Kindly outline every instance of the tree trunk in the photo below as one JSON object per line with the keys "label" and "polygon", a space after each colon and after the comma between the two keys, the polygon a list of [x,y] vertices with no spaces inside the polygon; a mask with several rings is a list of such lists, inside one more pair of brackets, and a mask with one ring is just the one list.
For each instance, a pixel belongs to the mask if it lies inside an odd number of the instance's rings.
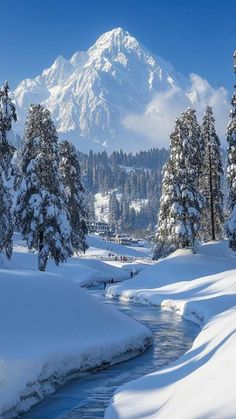
{"label": "tree trunk", "polygon": [[39,251],[40,253],[43,248],[43,231],[40,231],[39,236]]}
{"label": "tree trunk", "polygon": [[43,239],[44,239],[43,235],[43,231],[40,231],[39,236],[39,248],[38,263],[38,267],[40,271],[45,271],[45,267],[43,266],[42,265],[40,258],[40,254],[43,248]]}
{"label": "tree trunk", "polygon": [[208,149],[209,153],[209,170],[210,196],[210,202],[211,220],[211,235],[212,240],[216,240],[215,231],[215,227],[214,210],[214,206],[213,191],[212,172],[212,166],[211,155],[211,151],[210,144]]}

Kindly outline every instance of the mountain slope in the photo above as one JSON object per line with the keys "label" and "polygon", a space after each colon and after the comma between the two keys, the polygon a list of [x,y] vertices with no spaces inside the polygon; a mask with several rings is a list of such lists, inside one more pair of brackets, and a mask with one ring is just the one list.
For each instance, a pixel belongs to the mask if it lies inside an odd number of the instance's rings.
{"label": "mountain slope", "polygon": [[108,150],[123,148],[127,150],[138,149],[140,145],[145,148],[144,136],[140,136],[127,130],[123,123],[124,118],[133,113],[138,114],[144,112],[148,103],[152,101],[154,95],[172,89],[180,95],[186,96],[190,82],[181,75],[167,62],[153,54],[127,32],[119,27],[102,35],[87,52],[76,52],[69,61],[60,55],[50,68],[43,71],[41,75],[35,78],[22,81],[13,93],[19,117],[19,130],[22,131],[29,103],[43,103],[51,112],[61,138],[65,137],[71,140],[82,150],[108,148]]}

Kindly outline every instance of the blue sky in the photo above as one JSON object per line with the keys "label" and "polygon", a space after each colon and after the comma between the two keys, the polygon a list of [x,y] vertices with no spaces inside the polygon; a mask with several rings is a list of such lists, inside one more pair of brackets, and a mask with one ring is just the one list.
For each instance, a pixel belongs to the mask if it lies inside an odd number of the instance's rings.
{"label": "blue sky", "polygon": [[104,32],[118,26],[123,27],[136,37],[153,52],[168,60],[181,72],[186,75],[191,72],[195,72],[206,78],[215,87],[223,86],[230,90],[233,82],[232,63],[232,54],[236,46],[236,1],[232,0],[97,0],[20,0],[4,1],[0,0],[0,12],[1,16],[0,33],[1,44],[0,81],[8,79],[13,89],[23,78],[34,77],[51,64],[56,57],[61,54],[68,58],[77,50],[85,50]]}

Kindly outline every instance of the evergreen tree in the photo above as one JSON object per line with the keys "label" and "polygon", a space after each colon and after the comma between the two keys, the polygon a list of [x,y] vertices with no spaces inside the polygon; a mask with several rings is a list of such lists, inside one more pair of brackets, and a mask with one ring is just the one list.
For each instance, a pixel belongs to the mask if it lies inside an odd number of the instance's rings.
{"label": "evergreen tree", "polygon": [[[162,192],[160,202],[160,207],[158,217],[158,225],[156,239],[156,245],[154,251],[154,259],[158,259],[166,256],[176,249],[176,244],[173,235],[175,220],[174,214],[173,212],[175,200],[177,200],[176,193],[177,184],[174,184],[176,181],[173,174],[173,169],[172,162],[171,157],[165,165],[163,171]],[[171,138],[173,139],[173,133]],[[170,151],[171,153],[171,146]]]}
{"label": "evergreen tree", "polygon": [[115,192],[114,192],[110,194],[109,201],[109,224],[113,227],[117,227],[120,216],[120,206]]}
{"label": "evergreen tree", "polygon": [[9,96],[9,87],[7,82],[0,88],[0,252],[4,252],[9,259],[12,254],[12,246],[13,248],[12,239],[13,231],[12,208],[12,199],[10,190],[7,184],[10,178],[12,167],[11,163],[14,151],[14,147],[8,142],[9,133],[12,126],[12,122],[17,120],[15,107]]}
{"label": "evergreen tree", "polygon": [[88,220],[95,220],[96,216],[95,215],[95,201],[94,194],[91,192],[86,191],[85,196],[85,207]]}
{"label": "evergreen tree", "polygon": [[[229,186],[229,218],[227,224],[227,230],[230,241],[231,246],[232,240],[236,241],[236,86],[235,84],[231,103],[232,107],[230,114],[231,118],[227,128],[228,155],[228,160],[227,175]],[[236,50],[234,53],[234,70],[236,74]]]}
{"label": "evergreen tree", "polygon": [[129,215],[130,211],[129,206],[129,202],[126,196],[127,195],[122,195],[121,201],[120,204],[120,214],[119,227],[121,231],[129,230],[130,226],[129,221]]}
{"label": "evergreen tree", "polygon": [[22,179],[20,189],[17,197],[16,212],[16,219],[17,225],[28,245],[29,249],[35,249],[38,253],[38,268],[44,272],[49,258],[51,258],[57,263],[66,261],[67,257],[72,255],[70,219],[65,202],[66,199],[64,189],[60,181],[59,170],[59,161],[57,133],[50,116],[50,112],[39,105],[32,105],[29,110],[25,131],[25,135],[22,156]]}
{"label": "evergreen tree", "polygon": [[156,246],[154,252],[154,258],[158,258],[166,255],[175,249],[180,248],[190,248],[195,252],[198,238],[200,222],[200,213],[202,202],[198,189],[199,187],[199,178],[201,171],[201,162],[203,150],[199,127],[194,110],[189,108],[177,119],[175,129],[171,136],[170,155],[169,160],[165,167],[158,225],[156,240]]}
{"label": "evergreen tree", "polygon": [[12,204],[12,197],[9,189],[6,185],[4,176],[0,172],[0,253],[4,252],[9,260],[12,254],[13,244],[12,240],[13,232],[13,227]]}
{"label": "evergreen tree", "polygon": [[8,82],[5,82],[3,86],[1,87],[0,92],[0,157],[0,161],[1,169],[5,176],[6,180],[8,180],[11,174],[11,160],[13,156],[15,148],[9,143],[9,134],[11,130],[12,126],[12,121],[16,121],[17,119],[15,107],[9,96],[9,87]]}
{"label": "evergreen tree", "polygon": [[67,208],[70,215],[71,233],[71,241],[74,251],[80,251],[84,252],[88,247],[86,243],[86,236],[87,232],[86,221],[87,215],[85,205],[85,192],[81,180],[80,165],[77,152],[74,146],[67,141],[60,142],[59,149],[60,164],[59,166],[61,178],[63,183],[66,195]]}
{"label": "evergreen tree", "polygon": [[137,215],[135,210],[132,206],[129,211],[129,227],[132,231],[135,227],[135,226],[137,219]]}
{"label": "evergreen tree", "polygon": [[220,145],[220,141],[215,130],[215,121],[213,115],[212,107],[207,106],[204,116],[202,126],[202,135],[204,146],[204,155],[200,189],[203,197],[204,197],[204,207],[202,211],[202,226],[203,238],[205,241],[212,240],[217,240],[223,237],[223,223],[224,219],[223,210],[223,198],[222,185],[223,169]]}

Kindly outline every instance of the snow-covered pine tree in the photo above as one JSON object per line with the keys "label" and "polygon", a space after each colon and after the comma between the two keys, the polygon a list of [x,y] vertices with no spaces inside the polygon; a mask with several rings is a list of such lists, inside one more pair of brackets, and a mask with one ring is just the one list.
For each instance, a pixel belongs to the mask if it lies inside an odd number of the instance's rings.
{"label": "snow-covered pine tree", "polygon": [[85,191],[82,184],[81,179],[80,163],[79,162],[78,154],[75,147],[69,141],[64,141],[59,144],[59,154],[60,162],[59,167],[61,179],[64,186],[66,196],[67,208],[70,215],[71,233],[71,241],[74,251],[76,252],[80,251],[85,252],[88,247],[86,241],[87,229],[86,222],[87,214],[85,206]]}
{"label": "snow-covered pine tree", "polygon": [[[230,121],[227,128],[228,155],[228,160],[227,175],[229,186],[229,203],[228,201],[229,209],[229,218],[226,226],[229,239],[229,243],[233,250],[236,250],[236,84],[234,87],[234,91],[231,102],[232,108],[230,114]],[[236,74],[236,50],[234,53],[234,71]]]}
{"label": "snow-covered pine tree", "polygon": [[14,104],[9,96],[9,86],[7,80],[0,89],[0,155],[0,159],[1,169],[3,170],[6,180],[8,180],[10,176],[11,168],[11,162],[14,152],[15,148],[10,144],[9,139],[9,134],[11,130],[12,126],[12,122],[17,120],[16,112]]}
{"label": "snow-covered pine tree", "polygon": [[128,199],[126,194],[124,194],[121,196],[120,205],[120,215],[119,226],[119,230],[123,231],[131,229],[130,228],[130,210],[129,199]]}
{"label": "snow-covered pine tree", "polygon": [[110,225],[113,227],[117,228],[120,216],[120,205],[115,192],[113,192],[110,194],[109,201],[109,218],[108,220]]}
{"label": "snow-covered pine tree", "polygon": [[190,247],[194,253],[195,252],[200,233],[200,221],[202,202],[202,198],[199,192],[199,184],[202,168],[203,146],[200,127],[197,121],[196,114],[194,109],[188,108],[181,116],[181,133],[182,141],[178,142],[175,150],[174,165],[174,171],[178,179],[178,186],[177,201],[174,207],[176,208],[175,213],[176,225],[174,233],[174,239],[178,248]]}
{"label": "snow-covered pine tree", "polygon": [[[158,259],[166,256],[176,249],[176,245],[173,240],[172,233],[173,224],[175,221],[171,214],[171,209],[175,199],[175,194],[176,188],[174,184],[175,179],[174,179],[172,167],[172,161],[170,156],[169,161],[165,165],[163,169],[162,193],[161,195],[159,212],[158,217],[158,225],[156,239],[156,245],[154,251],[154,259]],[[170,148],[170,154],[171,152],[171,146]]]}
{"label": "snow-covered pine tree", "polygon": [[93,193],[86,190],[85,191],[85,205],[87,217],[89,221],[95,220],[96,217],[95,212],[95,198]]}
{"label": "snow-covered pine tree", "polygon": [[13,230],[12,207],[12,198],[10,190],[7,184],[10,178],[12,164],[11,163],[14,151],[14,147],[9,143],[8,138],[12,126],[12,122],[17,120],[15,107],[9,96],[9,89],[8,82],[5,82],[3,86],[0,89],[0,253],[4,252],[9,259],[12,253],[12,240]]}
{"label": "snow-covered pine tree", "polygon": [[215,121],[211,107],[207,106],[203,119],[202,128],[202,137],[204,145],[204,154],[200,188],[201,193],[204,198],[204,206],[202,210],[202,232],[204,241],[214,240],[218,240],[223,237],[223,224],[224,220],[223,207],[223,193],[222,189],[223,173],[223,166],[222,162],[220,141],[215,130]]}
{"label": "snow-covered pine tree", "polygon": [[169,154],[169,160],[165,166],[164,172],[162,194],[161,198],[157,233],[156,240],[156,246],[154,252],[154,258],[165,256],[177,248],[190,248],[195,252],[198,239],[200,223],[200,213],[202,202],[199,192],[199,178],[201,171],[203,149],[199,126],[193,109],[189,108],[176,120],[175,130],[171,135],[171,142]]}
{"label": "snow-covered pine tree", "polygon": [[38,268],[44,272],[49,258],[53,259],[57,265],[58,264],[65,261],[72,253],[71,236],[70,217],[66,207],[64,187],[61,183],[59,173],[59,164],[58,143],[56,130],[50,116],[50,112],[39,105],[31,105],[27,118],[22,156],[22,180],[16,203],[16,217],[17,225],[28,245],[29,249],[35,249],[38,253]]}
{"label": "snow-covered pine tree", "polygon": [[13,244],[12,240],[13,232],[13,227],[12,204],[12,197],[9,189],[6,185],[5,178],[0,172],[0,253],[4,252],[8,259],[10,259],[12,254]]}

